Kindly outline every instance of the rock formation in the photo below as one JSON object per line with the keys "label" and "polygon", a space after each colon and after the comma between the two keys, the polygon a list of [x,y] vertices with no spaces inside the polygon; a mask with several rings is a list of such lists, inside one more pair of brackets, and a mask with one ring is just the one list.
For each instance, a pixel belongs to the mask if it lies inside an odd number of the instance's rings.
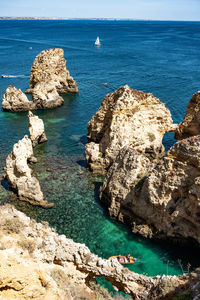
{"label": "rock formation", "polygon": [[13,86],[11,85],[7,88],[2,100],[2,106],[3,110],[8,111],[17,112],[22,111],[26,111],[34,109],[35,106],[33,102],[28,100],[27,96],[19,89],[17,89]]}
{"label": "rock formation", "polygon": [[34,104],[36,109],[46,109],[53,108],[61,106],[64,102],[64,99],[60,96],[59,95],[53,82],[49,81],[51,82],[39,82],[37,83],[32,91],[32,96]]}
{"label": "rock formation", "polygon": [[42,120],[37,116],[36,116],[31,112],[29,111],[28,115],[29,121],[29,130],[30,138],[32,142],[32,146],[35,147],[37,144],[42,143],[47,141],[47,138],[45,132],[43,120]]}
{"label": "rock formation", "polygon": [[175,127],[171,118],[170,112],[160,100],[149,93],[145,93],[141,91],[134,90],[126,85],[124,85],[114,92],[106,95],[99,109],[88,124],[88,136],[89,142],[86,146],[86,159],[92,171],[98,173],[109,167],[110,165],[115,159],[120,149],[126,146],[130,146],[140,153],[144,153],[153,158],[163,156],[164,148],[162,144],[162,139],[165,132],[174,131]]}
{"label": "rock formation", "polygon": [[199,135],[200,133],[200,91],[199,91],[195,93],[191,99],[187,107],[186,114],[184,118],[183,122],[180,123],[177,129],[175,136],[175,138],[179,139],[183,139],[192,136]]}
{"label": "rock formation", "polygon": [[58,93],[78,92],[78,88],[76,83],[74,79],[70,76],[69,72],[66,67],[66,61],[64,58],[64,53],[63,49],[56,48],[54,49],[50,49],[42,51],[39,55],[37,55],[35,59],[31,69],[30,84],[30,88],[27,92],[31,93],[33,88],[35,88],[36,84],[42,82],[47,83],[52,82],[56,88]]}
{"label": "rock formation", "polygon": [[36,178],[31,175],[32,171],[28,166],[28,162],[33,162],[38,161],[34,158],[33,154],[32,141],[26,136],[21,140],[13,146],[13,150],[8,156],[6,160],[6,167],[5,169],[6,173],[6,177],[9,183],[13,189],[17,191],[20,200],[29,201],[31,204],[38,205],[45,207],[51,207],[54,205],[51,203],[49,203],[43,199],[43,194],[40,188],[39,182]]}
{"label": "rock formation", "polygon": [[177,142],[167,153],[166,157],[158,161],[157,166],[152,166],[149,160],[140,154],[131,149],[122,149],[113,165],[110,168],[105,181],[100,192],[100,198],[109,208],[110,215],[130,224],[133,232],[137,232],[146,237],[167,238],[185,241],[192,239],[200,244],[200,234],[199,230],[200,224],[200,136],[195,136]]}
{"label": "rock formation", "polygon": [[46,222],[42,224],[36,222],[15,209],[11,205],[0,206],[0,232],[1,236],[0,247],[0,272],[1,276],[0,285],[0,298],[5,299],[29,299],[32,297],[37,300],[42,299],[58,299],[62,300],[69,299],[98,299],[91,288],[90,281],[96,277],[104,276],[106,280],[111,282],[116,288],[126,293],[131,295],[133,299],[143,300],[148,299],[156,300],[163,299],[171,299],[175,296],[190,294],[192,298],[200,296],[200,270],[198,269],[190,274],[185,274],[179,277],[173,276],[164,276],[148,277],[130,271],[114,260],[110,261],[99,257],[91,252],[85,245],[76,243],[62,235],[58,235],[55,230],[50,228]]}

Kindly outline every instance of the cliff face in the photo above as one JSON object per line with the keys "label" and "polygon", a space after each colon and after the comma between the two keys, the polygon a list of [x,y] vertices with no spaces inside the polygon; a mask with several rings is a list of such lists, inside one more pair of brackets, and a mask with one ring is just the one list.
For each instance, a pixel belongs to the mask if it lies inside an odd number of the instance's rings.
{"label": "cliff face", "polygon": [[183,122],[180,123],[177,129],[175,136],[178,139],[183,139],[192,136],[199,135],[200,133],[200,91],[199,91],[195,93],[191,99],[187,107],[186,114],[184,118]]}
{"label": "cliff face", "polygon": [[131,225],[133,232],[137,232],[147,237],[156,237],[186,240],[191,238],[200,244],[200,231],[199,233],[200,220],[200,136],[195,136],[176,143],[168,152],[166,156],[153,166],[146,158],[129,149],[123,149],[119,154],[114,164],[110,168],[105,181],[100,191],[100,199],[108,206],[110,215],[117,218],[122,221],[126,221]]}
{"label": "cliff face", "polygon": [[39,55],[37,55],[35,59],[31,69],[30,84],[30,88],[29,93],[35,87],[38,82],[42,82],[46,83],[53,82],[56,88],[58,93],[78,92],[78,88],[76,83],[74,79],[70,76],[69,72],[66,67],[66,61],[64,58],[64,53],[63,49],[59,48],[53,48],[55,49],[50,49],[42,51]]}
{"label": "cliff face", "polygon": [[15,209],[11,205],[0,206],[0,232],[1,236],[0,247],[0,298],[5,299],[29,299],[32,297],[35,299],[57,299],[61,300],[70,299],[99,299],[90,286],[90,282],[95,276],[99,277],[103,276],[120,290],[131,295],[135,299],[172,299],[172,295],[179,295],[185,293],[189,293],[193,296],[198,295],[200,291],[199,278],[200,272],[197,270],[193,273],[177,277],[175,276],[164,276],[148,277],[134,273],[125,268],[116,261],[110,261],[101,258],[94,254],[84,245],[74,242],[63,235],[59,235],[44,222],[43,224],[36,222]]}
{"label": "cliff face", "polygon": [[86,159],[92,171],[101,172],[111,164],[115,159],[120,149],[125,146],[129,146],[141,153],[145,153],[147,156],[155,158],[163,155],[164,148],[162,144],[162,139],[165,132],[174,130],[174,127],[170,112],[160,100],[149,93],[146,93],[132,89],[126,85],[126,86],[121,87],[113,93],[106,95],[99,109],[88,124],[88,138],[90,142],[86,146]]}

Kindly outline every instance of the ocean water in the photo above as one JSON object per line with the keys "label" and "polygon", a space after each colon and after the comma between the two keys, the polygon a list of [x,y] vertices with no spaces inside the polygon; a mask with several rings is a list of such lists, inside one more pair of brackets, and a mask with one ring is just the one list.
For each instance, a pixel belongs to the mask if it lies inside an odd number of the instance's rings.
{"label": "ocean water", "polygon": [[[64,95],[65,102],[63,106],[56,109],[36,112],[36,114],[44,120],[48,142],[40,145],[33,151],[39,162],[33,166],[35,176],[39,179],[46,199],[55,203],[55,207],[51,209],[42,209],[17,200],[16,196],[10,191],[7,182],[2,179],[0,189],[0,203],[12,203],[19,209],[39,221],[45,220],[57,229],[58,233],[63,234],[77,242],[85,243],[93,252],[105,258],[118,254],[125,255],[130,253],[137,258],[136,263],[128,268],[137,272],[149,275],[166,274],[182,274],[181,265],[186,272],[187,264],[191,263],[191,269],[200,265],[198,251],[192,248],[187,249],[179,244],[173,246],[166,243],[158,243],[132,234],[126,226],[110,219],[98,199],[98,190],[103,178],[91,175],[86,169],[84,152],[87,130],[86,125],[98,108],[105,95],[115,90],[122,85],[127,84],[133,88],[153,93],[170,109],[174,122],[182,122],[189,99],[200,87],[200,22],[184,22],[88,21],[30,21],[0,20],[0,74],[14,75],[10,78],[0,78],[0,99],[10,84],[25,91],[29,85],[30,68],[36,55],[42,50],[55,47],[63,47],[69,71],[78,83],[79,91],[78,95]],[[0,111],[0,175],[2,175],[6,157],[12,149],[14,143],[28,133],[28,126],[27,113],[11,113]],[[164,138],[164,144],[167,150],[175,141],[172,134],[166,134]],[[93,46],[98,34],[102,44],[99,48]]]}

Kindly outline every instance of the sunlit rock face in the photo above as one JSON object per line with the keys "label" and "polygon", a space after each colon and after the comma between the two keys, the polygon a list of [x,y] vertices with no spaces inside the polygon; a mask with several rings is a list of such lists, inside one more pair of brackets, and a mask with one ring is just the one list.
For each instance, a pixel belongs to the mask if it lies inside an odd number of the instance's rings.
{"label": "sunlit rock face", "polygon": [[29,121],[29,130],[30,138],[32,142],[32,146],[35,147],[37,144],[42,143],[47,141],[47,138],[45,133],[44,124],[43,120],[39,118],[39,117],[35,115],[31,112],[29,111],[28,115]]}
{"label": "sunlit rock face", "polygon": [[73,242],[72,240],[63,235],[58,235],[53,228],[50,228],[46,222],[38,223],[23,214],[10,205],[0,206],[0,232],[1,236],[0,245],[0,272],[1,276],[0,287],[0,298],[5,299],[28,299],[33,298],[37,300],[42,299],[48,300],[51,299],[86,299],[91,300],[95,299],[110,300],[114,299],[108,293],[104,296],[96,293],[91,287],[90,281],[98,277],[103,277],[119,290],[129,294],[133,299],[144,300],[172,299],[173,297],[188,293],[193,297],[197,296],[200,291],[199,280],[200,270],[196,270],[190,274],[186,274],[181,276],[164,276],[149,277],[132,272],[125,268],[115,259],[111,260],[103,259],[94,254],[83,244]]}
{"label": "sunlit rock face", "polygon": [[180,140],[191,136],[199,135],[200,133],[200,91],[199,91],[195,93],[191,99],[187,107],[186,114],[183,121],[179,125],[176,132],[175,137]]}
{"label": "sunlit rock face", "polygon": [[33,149],[31,140],[26,135],[22,140],[20,140],[13,146],[13,150],[8,156],[6,160],[6,165],[5,169],[6,175],[5,175],[8,181],[12,188],[16,191],[18,195],[20,200],[28,201],[32,204],[41,206],[46,207],[52,206],[53,205],[44,200],[44,197],[40,187],[39,181],[32,175],[32,169],[28,166],[28,162],[34,162],[38,161],[34,158]]}
{"label": "sunlit rock face", "polygon": [[36,84],[39,82],[49,83],[51,81],[54,85],[58,93],[66,93],[73,92],[78,93],[78,87],[76,81],[70,76],[69,72],[66,67],[66,61],[64,58],[64,53],[63,49],[59,48],[50,49],[44,50],[37,55],[34,61],[31,69],[30,82],[30,89],[26,92],[32,92],[32,89],[35,88]]}
{"label": "sunlit rock face", "polygon": [[51,81],[47,82],[39,82],[37,83],[32,91],[32,96],[34,104],[36,109],[48,109],[55,108],[60,106],[64,103],[64,99],[59,95],[55,86],[55,83]]}
{"label": "sunlit rock face", "polygon": [[110,168],[105,181],[100,191],[100,198],[108,207],[110,215],[124,222],[127,221],[131,226],[133,231],[141,234],[146,237],[170,238],[176,240],[187,241],[191,239],[200,244],[200,234],[199,230],[200,224],[200,136],[195,136],[180,141],[170,148],[165,157],[152,164],[147,158],[137,153],[130,149],[125,149],[121,150],[115,162]]}
{"label": "sunlit rock face", "polygon": [[86,146],[86,159],[92,171],[97,172],[102,172],[112,164],[121,148],[125,146],[129,146],[137,151],[146,155],[152,158],[156,158],[162,156],[164,152],[164,148],[162,144],[163,135],[169,131],[174,131],[176,127],[173,123],[170,112],[160,100],[149,93],[145,93],[141,91],[134,90],[129,87],[130,86],[124,85],[114,92],[106,95],[99,109],[89,122],[87,127],[88,129],[88,136],[89,142]]}
{"label": "sunlit rock face", "polygon": [[19,89],[15,88],[15,87],[11,85],[7,88],[2,100],[2,109],[6,111],[18,112],[22,111],[26,111],[31,110],[35,108],[35,106],[33,102],[28,100],[27,96]]}

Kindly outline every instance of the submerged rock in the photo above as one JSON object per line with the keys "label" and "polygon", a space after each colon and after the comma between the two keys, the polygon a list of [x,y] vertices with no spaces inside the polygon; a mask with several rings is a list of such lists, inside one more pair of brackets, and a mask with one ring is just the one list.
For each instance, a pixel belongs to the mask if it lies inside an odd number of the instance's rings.
{"label": "submerged rock", "polygon": [[183,139],[192,136],[199,135],[200,133],[200,91],[199,91],[195,93],[191,99],[187,107],[186,114],[184,118],[183,122],[180,123],[177,129],[175,136],[175,138],[179,139]]}
{"label": "submerged rock", "polygon": [[153,158],[162,156],[164,152],[164,148],[162,144],[163,135],[169,131],[174,131],[176,126],[173,123],[170,112],[160,100],[149,93],[145,93],[141,91],[134,90],[129,87],[130,86],[124,85],[114,92],[106,95],[98,111],[92,118],[88,124],[88,136],[89,142],[86,146],[86,159],[91,169],[92,170],[101,172],[112,164],[121,148],[125,146],[130,146],[137,151]]}
{"label": "submerged rock", "polygon": [[15,88],[15,87],[11,85],[7,88],[2,100],[2,106],[3,110],[8,111],[17,112],[22,111],[26,111],[34,109],[34,104],[33,102],[28,100],[27,96],[19,89]]}
{"label": "submerged rock", "polygon": [[59,48],[55,48],[53,49],[44,50],[37,55],[35,59],[31,69],[30,84],[30,89],[26,91],[31,93],[33,88],[35,88],[36,84],[41,82],[45,83],[49,83],[49,82],[53,83],[58,93],[66,93],[73,92],[78,93],[78,87],[76,81],[70,76],[69,72],[66,67],[66,61],[64,58],[64,53],[63,49]]}
{"label": "submerged rock", "polygon": [[9,183],[14,190],[16,190],[20,200],[28,201],[32,204],[41,206],[46,207],[50,207],[54,204],[46,202],[44,199],[42,191],[41,191],[39,182],[36,178],[32,176],[32,171],[28,165],[28,161],[35,161],[33,153],[32,143],[28,136],[23,136],[25,137],[13,146],[13,150],[8,156],[6,160],[6,167],[5,169],[6,173],[6,177]]}
{"label": "submerged rock", "polygon": [[32,146],[35,147],[37,144],[42,143],[47,141],[47,138],[45,132],[43,120],[42,120],[37,116],[36,116],[31,112],[29,111],[28,115],[29,121],[29,130],[30,138],[32,142]]}
{"label": "submerged rock", "polygon": [[100,198],[108,207],[110,215],[119,219],[120,221],[127,222],[131,225],[133,232],[137,232],[146,237],[168,238],[185,241],[192,239],[200,244],[200,234],[199,230],[200,224],[200,136],[195,136],[178,142],[168,151],[166,157],[160,160],[153,168],[148,160],[141,155],[135,153],[131,150],[122,150],[119,154],[115,162],[110,168],[105,181],[100,191]]}
{"label": "submerged rock", "polygon": [[96,293],[91,288],[91,281],[98,277],[103,277],[112,284],[115,288],[128,294],[134,299],[145,300],[171,299],[175,296],[179,296],[186,293],[190,294],[192,298],[196,296],[200,293],[199,279],[200,279],[200,270],[196,270],[190,274],[185,274],[181,276],[162,276],[149,277],[132,272],[125,268],[116,260],[109,260],[103,259],[92,253],[84,244],[76,243],[62,235],[58,235],[54,229],[50,228],[46,222],[38,223],[26,216],[9,205],[0,207],[0,235],[1,233],[0,270],[1,277],[0,286],[0,298],[5,299],[30,299],[30,296],[39,299],[112,299],[107,292],[105,297]]}

